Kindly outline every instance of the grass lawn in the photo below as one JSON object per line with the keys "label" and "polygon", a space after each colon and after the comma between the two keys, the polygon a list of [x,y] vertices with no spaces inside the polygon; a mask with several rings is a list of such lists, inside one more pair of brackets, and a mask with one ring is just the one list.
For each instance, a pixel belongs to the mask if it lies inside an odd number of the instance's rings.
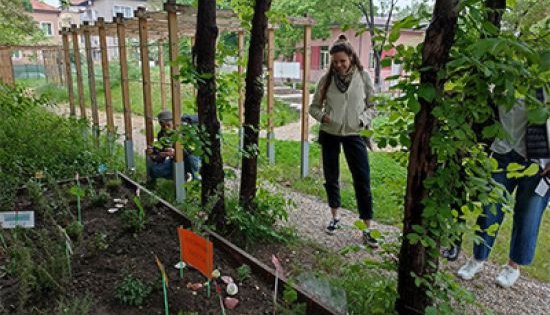
{"label": "grass lawn", "polygon": [[[39,96],[45,94],[57,103],[64,103],[68,101],[68,93],[65,86],[57,86],[53,84],[48,84],[45,79],[22,79],[17,81],[35,90]],[[130,104],[132,113],[140,115],[144,114],[143,91],[141,80],[140,70],[132,66],[129,70],[129,76]],[[299,120],[300,115],[298,111],[289,107],[286,103],[276,100],[274,108],[273,118],[275,126],[280,126]],[[110,69],[111,83],[110,81],[112,105],[115,112],[123,112],[122,94],[118,64],[111,64]],[[159,72],[159,67],[151,67],[151,93],[154,118],[162,110],[161,91]],[[192,114],[197,112],[193,95],[194,91],[192,85],[181,85],[182,114]],[[238,126],[239,122],[236,94],[232,106],[220,113],[225,126]],[[100,67],[95,67],[96,86],[96,97],[99,110],[105,110],[105,99]],[[85,103],[88,108],[91,107],[87,77],[87,68],[83,66],[83,82],[85,98]],[[165,87],[166,103],[166,109],[171,110],[171,98],[169,76],[169,68],[166,66],[166,83]],[[75,104],[77,115],[79,115],[79,99],[76,78],[76,74],[73,74],[73,89],[75,96]],[[266,101],[264,97],[262,106],[261,119],[262,128],[267,127]]]}

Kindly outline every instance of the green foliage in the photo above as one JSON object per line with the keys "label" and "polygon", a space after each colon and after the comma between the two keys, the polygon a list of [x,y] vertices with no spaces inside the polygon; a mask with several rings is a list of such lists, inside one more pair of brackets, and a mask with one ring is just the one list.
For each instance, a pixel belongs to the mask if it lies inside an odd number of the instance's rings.
{"label": "green foliage", "polygon": [[[405,241],[415,244],[419,243],[428,249],[429,255],[438,256],[438,246],[449,246],[461,232],[470,237],[480,226],[471,226],[473,221],[482,211],[481,206],[497,202],[501,203],[509,201],[503,190],[491,178],[492,172],[499,171],[486,153],[486,147],[495,137],[506,138],[499,123],[495,121],[494,112],[489,103],[509,109],[522,99],[530,112],[529,117],[530,122],[545,121],[549,115],[547,108],[531,95],[534,90],[542,87],[548,91],[550,73],[540,58],[550,47],[550,41],[547,30],[532,27],[526,33],[515,34],[506,29],[500,31],[486,19],[488,12],[483,2],[477,1],[461,2],[457,33],[446,67],[438,71],[437,78],[444,83],[444,91],[437,91],[434,86],[419,83],[422,73],[433,69],[421,68],[423,46],[405,47],[394,42],[392,37],[389,45],[398,51],[393,61],[402,65],[407,75],[399,79],[399,83],[391,89],[400,91],[399,97],[380,98],[380,111],[386,113],[380,127],[375,129],[375,137],[380,147],[388,145],[399,146],[404,150],[409,150],[411,135],[415,129],[414,118],[423,105],[429,110],[437,122],[430,141],[430,148],[437,165],[435,171],[423,182],[429,194],[423,201],[423,222],[412,227],[414,231],[405,237]],[[417,285],[426,289],[436,304],[430,311],[443,312],[451,311],[448,301],[450,295],[462,300],[465,296],[449,283],[446,275],[439,273],[428,274],[416,279]],[[510,177],[524,176],[537,171],[535,167],[525,169],[513,168]],[[473,124],[484,127],[481,132],[474,131]],[[488,232],[494,232],[497,226],[491,226]],[[427,266],[435,271],[436,266]],[[423,23],[417,18],[418,26]],[[459,217],[469,223],[462,223]]]}
{"label": "green foliage", "polygon": [[297,303],[298,296],[296,290],[286,284],[284,287],[282,304],[278,304],[277,311],[278,314],[287,315],[306,315],[306,303]]}
{"label": "green foliage", "polygon": [[148,284],[136,277],[131,274],[127,274],[122,281],[117,284],[115,291],[115,295],[122,303],[134,306],[138,306],[142,305],[153,289],[148,285]]}
{"label": "green foliage", "polygon": [[56,311],[56,315],[87,315],[90,313],[93,303],[91,296],[85,296],[81,298],[77,297],[69,298],[64,297],[59,300]]}
{"label": "green foliage", "polygon": [[93,237],[92,241],[88,244],[88,250],[93,254],[105,251],[109,246],[107,239],[107,234],[106,234],[102,232],[96,232]]}
{"label": "green foliage", "polygon": [[37,25],[30,15],[27,14],[29,6],[32,12],[32,7],[28,0],[0,0],[0,44],[9,45],[15,45],[29,43],[35,43],[44,38],[44,34],[39,29]]}
{"label": "green foliage", "polygon": [[145,211],[138,196],[135,196],[133,200],[137,208],[138,209],[125,209],[122,214],[121,219],[125,228],[133,232],[139,232],[144,230],[146,226],[146,222]]}
{"label": "green foliage", "polygon": [[291,205],[291,201],[285,198],[284,195],[271,193],[261,187],[257,192],[254,202],[254,212],[249,212],[243,209],[238,203],[238,199],[227,198],[227,220],[229,228],[227,232],[241,241],[245,246],[251,244],[263,241],[274,241],[283,242],[287,240],[287,235],[282,231],[276,230],[275,225],[278,220],[288,220],[288,215],[287,208]]}
{"label": "green foliage", "polygon": [[73,241],[77,241],[81,239],[83,231],[84,231],[84,226],[80,223],[77,221],[75,221],[70,224],[65,229],[67,234]]}
{"label": "green foliage", "polygon": [[[73,177],[75,173],[86,174],[95,173],[99,164],[107,164],[112,170],[122,166],[122,158],[110,157],[106,145],[95,146],[88,129],[87,123],[83,121],[62,118],[48,111],[43,107],[48,103],[47,99],[34,97],[20,87],[11,87],[0,85],[0,148],[0,184],[3,188],[0,192],[0,205],[10,207],[15,195],[15,189],[22,185],[35,176],[37,172],[42,172],[46,178],[60,179]],[[41,154],[35,154],[39,150]]]}
{"label": "green foliage", "polygon": [[121,186],[122,185],[122,181],[118,178],[112,178],[114,179],[110,179],[106,182],[105,187],[106,187],[108,191],[113,192],[117,191]]}
{"label": "green foliage", "polygon": [[250,267],[248,265],[244,264],[235,270],[237,271],[237,278],[236,278],[239,283],[243,283],[245,280],[249,279],[252,273],[252,271]]}
{"label": "green foliage", "polygon": [[110,195],[104,190],[100,190],[99,193],[95,194],[91,199],[91,202],[94,207],[101,207],[105,205],[109,200],[110,199]]}

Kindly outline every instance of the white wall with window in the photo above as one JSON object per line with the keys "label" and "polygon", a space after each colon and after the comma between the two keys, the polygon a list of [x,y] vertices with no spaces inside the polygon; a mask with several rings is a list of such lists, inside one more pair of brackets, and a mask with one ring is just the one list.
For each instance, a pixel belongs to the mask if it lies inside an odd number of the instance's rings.
{"label": "white wall with window", "polygon": [[44,35],[48,37],[53,36],[54,32],[53,28],[53,24],[50,22],[40,22],[40,27],[44,34]]}
{"label": "white wall with window", "polygon": [[329,47],[327,46],[321,46],[320,51],[320,69],[322,70],[327,69],[330,65],[330,60]]}
{"label": "white wall with window", "polygon": [[16,60],[18,60],[22,58],[23,56],[21,51],[19,50],[13,50],[12,53],[12,58]]}
{"label": "white wall with window", "polygon": [[133,11],[135,10],[131,7],[125,6],[119,6],[115,5],[113,8],[113,16],[116,16],[117,13],[122,13],[125,18],[130,18],[134,16]]}

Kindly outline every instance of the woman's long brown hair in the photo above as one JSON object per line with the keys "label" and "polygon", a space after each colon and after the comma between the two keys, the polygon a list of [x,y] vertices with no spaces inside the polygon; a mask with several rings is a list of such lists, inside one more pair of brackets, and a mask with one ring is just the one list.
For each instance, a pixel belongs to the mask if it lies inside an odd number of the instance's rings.
{"label": "woman's long brown hair", "polygon": [[[351,66],[355,66],[358,71],[363,71],[363,67],[353,47],[344,34],[341,34],[330,49],[329,53],[331,56],[336,53],[340,52],[344,52],[350,57],[351,61]],[[334,66],[331,60],[328,72],[326,74],[325,80],[323,85],[321,88],[321,97],[320,104],[323,104],[326,98],[327,92],[332,80],[332,75],[335,71]]]}

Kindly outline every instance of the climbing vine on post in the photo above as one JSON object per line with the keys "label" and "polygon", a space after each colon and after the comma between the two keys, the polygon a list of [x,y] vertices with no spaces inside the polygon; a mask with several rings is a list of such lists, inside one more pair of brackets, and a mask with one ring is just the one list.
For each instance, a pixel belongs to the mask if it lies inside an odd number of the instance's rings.
{"label": "climbing vine on post", "polygon": [[[510,109],[519,99],[523,99],[530,112],[530,122],[544,122],[548,117],[549,110],[531,94],[537,88],[549,89],[550,67],[547,62],[550,50],[550,39],[545,27],[531,28],[519,36],[507,30],[499,30],[498,23],[499,1],[485,1],[475,0],[462,2],[445,0],[437,0],[424,44],[414,48],[390,43],[397,53],[392,62],[401,63],[406,74],[403,78],[391,77],[387,80],[401,80],[390,89],[401,91],[399,96],[387,98],[380,111],[388,113],[387,121],[375,129],[378,146],[399,145],[409,152],[408,180],[405,200],[404,237],[400,255],[399,280],[397,309],[401,314],[422,313],[429,311],[442,312],[448,305],[449,278],[438,272],[439,246],[449,246],[462,232],[471,237],[475,231],[457,218],[470,222],[481,213],[483,205],[496,202],[507,202],[504,193],[491,179],[491,172],[496,171],[496,163],[486,155],[487,145],[496,137],[506,137],[495,115],[494,104]],[[398,32],[400,27],[409,27],[422,22],[411,17],[396,23],[392,32]],[[526,176],[529,169],[518,171]]]}

